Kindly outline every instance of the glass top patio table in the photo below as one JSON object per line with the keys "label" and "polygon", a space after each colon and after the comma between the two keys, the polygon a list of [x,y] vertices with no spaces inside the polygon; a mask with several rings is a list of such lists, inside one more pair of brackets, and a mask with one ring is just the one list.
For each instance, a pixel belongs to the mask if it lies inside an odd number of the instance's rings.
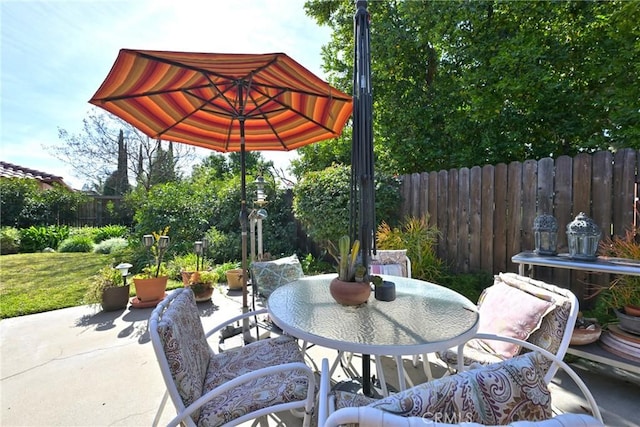
{"label": "glass top patio table", "polygon": [[382,276],[386,280],[395,281],[397,298],[392,302],[377,301],[372,292],[367,303],[356,307],[342,306],[333,299],[328,286],[336,273],[302,278],[278,288],[271,294],[267,302],[268,311],[274,323],[286,333],[308,342],[333,349],[362,354],[396,356],[420,354],[444,350],[466,342],[477,332],[479,318],[476,305],[463,296],[449,289],[432,283],[410,278],[391,276]]}

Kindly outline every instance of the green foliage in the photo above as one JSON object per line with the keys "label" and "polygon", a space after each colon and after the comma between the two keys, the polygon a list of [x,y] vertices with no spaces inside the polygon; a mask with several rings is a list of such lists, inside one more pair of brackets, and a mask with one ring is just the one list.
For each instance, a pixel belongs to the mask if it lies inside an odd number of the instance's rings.
{"label": "green foliage", "polygon": [[13,227],[4,226],[0,228],[0,255],[13,254],[18,253],[20,248],[20,231]]}
{"label": "green foliage", "polygon": [[37,184],[35,180],[14,178],[4,178],[0,180],[0,225],[5,226],[12,226],[19,227],[25,224],[24,212],[28,211],[32,200],[36,197],[38,190]]}
{"label": "green foliage", "polygon": [[438,235],[438,230],[434,227],[428,225],[428,217],[417,218],[411,217],[405,219],[400,227],[391,228],[387,223],[383,222],[378,228],[376,235],[379,249],[407,249],[407,256],[411,259],[412,277],[428,281],[433,281],[437,282],[442,275],[445,269],[444,262],[436,256],[436,247]]}
{"label": "green foliage", "polygon": [[103,254],[111,254],[125,249],[128,244],[127,240],[121,237],[113,237],[102,241],[94,246],[93,252]]}
{"label": "green foliage", "polygon": [[[184,271],[190,272],[207,270],[213,267],[209,259],[200,257],[197,260],[196,254],[192,252],[181,255],[177,255],[167,262],[167,267],[169,271],[169,276],[177,280],[181,280],[181,272]],[[196,263],[198,260],[199,268],[196,268]]]}
{"label": "green foliage", "polygon": [[58,247],[58,252],[92,252],[94,245],[92,237],[79,235],[80,236],[73,236],[66,239],[61,242]]}
{"label": "green foliage", "polygon": [[[335,165],[320,171],[313,171],[305,174],[294,188],[294,195],[293,208],[296,218],[301,222],[312,239],[319,243],[330,241],[336,241],[349,229],[350,209],[350,170],[349,166]],[[400,198],[399,191],[399,182],[396,178],[382,174],[377,174],[375,180],[376,202],[376,214],[377,218],[393,222],[397,220],[397,208]]]}
{"label": "green foliage", "polygon": [[85,304],[95,304],[101,302],[104,289],[111,287],[123,286],[124,282],[121,273],[111,265],[107,265],[101,269],[96,275],[94,275],[85,295]]}
{"label": "green foliage", "polygon": [[333,266],[329,263],[320,259],[315,258],[312,254],[308,254],[301,258],[300,261],[302,268],[306,276],[322,274],[333,271],[335,270]]}
{"label": "green foliage", "polygon": [[49,190],[40,190],[36,181],[32,179],[10,178],[2,178],[0,182],[0,225],[12,226],[22,228],[32,226],[68,223],[72,223],[76,217],[78,207],[86,201],[86,197],[80,193],[73,192],[55,183]]}
{"label": "green foliage", "polygon": [[[640,74],[640,28],[640,3],[631,1],[586,2],[580,1],[544,2],[483,1],[436,1],[368,2],[371,27],[372,86],[375,94],[374,122],[376,169],[399,174],[520,161],[625,147],[638,148],[640,131],[637,109],[640,90],[636,77]],[[351,91],[352,77],[354,3],[349,0],[313,0],[305,2],[305,10],[320,24],[328,25],[332,31],[331,41],[323,50],[323,66],[330,74],[330,81],[347,92]],[[347,162],[350,144],[322,143],[302,148],[300,163],[318,170],[334,161]]]}
{"label": "green foliage", "polygon": [[337,247],[333,242],[329,241],[328,244],[328,249],[330,253],[337,262],[337,267],[338,279],[345,281],[354,281],[355,279],[357,257],[358,257],[360,249],[360,241],[355,239],[352,245],[348,235],[342,235],[339,240]]}
{"label": "green foliage", "polygon": [[223,263],[228,261],[240,259],[241,257],[241,236],[240,231],[223,233],[214,226],[209,229],[206,233],[206,237],[210,244],[207,253],[215,263]]}
{"label": "green foliage", "polygon": [[122,225],[107,225],[98,228],[94,235],[94,243],[99,243],[105,240],[113,238],[126,238],[129,231],[127,227]]}
{"label": "green foliage", "polygon": [[480,273],[458,274],[453,275],[445,274],[440,277],[437,283],[442,286],[449,288],[463,295],[473,302],[477,302],[483,290],[493,284],[494,278],[492,274],[485,272],[478,272]]}
{"label": "green foliage", "polygon": [[69,236],[69,227],[65,226],[32,226],[20,230],[20,239],[21,243],[20,252],[36,252],[41,251],[46,248],[57,248],[61,242]]}

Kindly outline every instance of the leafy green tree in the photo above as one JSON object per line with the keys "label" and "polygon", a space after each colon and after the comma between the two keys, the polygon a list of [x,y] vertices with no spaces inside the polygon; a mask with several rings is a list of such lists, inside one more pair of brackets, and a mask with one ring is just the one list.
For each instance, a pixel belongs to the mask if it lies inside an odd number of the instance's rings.
{"label": "leafy green tree", "polygon": [[[562,2],[462,1],[386,1],[368,3],[371,20],[372,83],[374,92],[374,139],[377,169],[392,173],[410,173],[563,155],[574,155],[580,152],[640,146],[640,118],[638,113],[640,48],[640,2],[613,1],[605,2],[566,1]],[[350,91],[352,69],[354,1],[346,0],[313,0],[305,2],[305,9],[319,24],[330,26],[333,32],[331,41],[323,50],[324,66],[334,81]],[[325,144],[302,149],[300,164],[318,171],[332,158],[340,158],[333,150],[348,150],[349,146]]]}
{"label": "leafy green tree", "polygon": [[[294,195],[293,208],[296,218],[299,219],[312,239],[319,244],[325,244],[329,240],[335,242],[343,235],[348,233],[350,216],[350,168],[342,165],[335,165],[320,171],[313,171],[306,173],[294,188]],[[376,214],[378,223],[383,220],[394,225],[398,220],[397,209],[399,201],[399,181],[389,175],[377,174],[375,180],[376,202]]]}

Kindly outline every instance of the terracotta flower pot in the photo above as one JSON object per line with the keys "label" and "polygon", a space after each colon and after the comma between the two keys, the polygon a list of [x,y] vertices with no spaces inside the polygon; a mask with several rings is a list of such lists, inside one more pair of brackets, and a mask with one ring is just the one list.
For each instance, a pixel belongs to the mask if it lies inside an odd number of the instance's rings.
{"label": "terracotta flower pot", "polygon": [[371,292],[370,284],[367,282],[345,282],[335,278],[330,282],[330,292],[333,298],[340,304],[350,306],[355,306],[367,302],[368,299]]}
{"label": "terracotta flower pot", "polygon": [[624,306],[624,313],[630,316],[639,317],[640,317],[640,306],[636,305],[628,304]]}
{"label": "terracotta flower pot", "polygon": [[168,276],[160,276],[162,277],[144,279],[136,278],[133,279],[137,298],[140,302],[148,302],[160,300],[164,298],[165,293],[168,280]]}
{"label": "terracotta flower pot", "polygon": [[184,285],[187,286],[191,277],[191,275],[196,271],[181,271],[181,277]]}
{"label": "terracotta flower pot", "polygon": [[190,285],[186,287],[191,288],[194,293],[194,295],[196,302],[201,302],[210,300],[212,296],[214,289],[212,285],[207,286],[199,284],[201,285]]}

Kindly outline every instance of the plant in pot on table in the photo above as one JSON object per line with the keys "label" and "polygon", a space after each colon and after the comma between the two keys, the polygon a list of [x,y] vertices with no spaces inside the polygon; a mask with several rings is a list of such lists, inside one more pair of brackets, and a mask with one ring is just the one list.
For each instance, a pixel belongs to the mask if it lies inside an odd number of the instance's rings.
{"label": "plant in pot on table", "polygon": [[339,303],[343,305],[353,306],[362,304],[368,300],[371,290],[368,280],[364,280],[360,282],[355,280],[357,267],[357,259],[360,246],[359,240],[355,240],[351,246],[349,236],[344,235],[339,239],[337,248],[332,242],[329,242],[328,250],[337,262],[337,267],[338,277],[332,280],[330,284],[330,292],[333,298]]}
{"label": "plant in pot on table", "polygon": [[100,303],[104,311],[111,311],[120,310],[126,308],[129,300],[129,290],[130,286],[126,282],[126,276],[132,264],[120,264],[117,269],[109,265],[104,267],[94,276],[85,296],[85,301],[90,304],[96,303]]}
{"label": "plant in pot on table", "polygon": [[[599,296],[595,307],[600,307],[610,312],[613,311],[620,322],[620,327],[635,334],[640,334],[640,276],[617,275],[608,286],[599,289],[593,294]],[[615,236],[600,243],[600,253],[615,262],[640,264],[640,243],[638,239],[638,228],[626,231],[625,236]]]}
{"label": "plant in pot on table", "polygon": [[170,240],[168,236],[164,234],[168,231],[167,227],[162,234],[158,233],[143,236],[143,243],[154,259],[154,263],[146,265],[141,272],[135,275],[133,279],[137,296],[132,300],[133,307],[153,307],[164,298],[168,279],[168,270],[163,260],[164,255],[169,245]]}

